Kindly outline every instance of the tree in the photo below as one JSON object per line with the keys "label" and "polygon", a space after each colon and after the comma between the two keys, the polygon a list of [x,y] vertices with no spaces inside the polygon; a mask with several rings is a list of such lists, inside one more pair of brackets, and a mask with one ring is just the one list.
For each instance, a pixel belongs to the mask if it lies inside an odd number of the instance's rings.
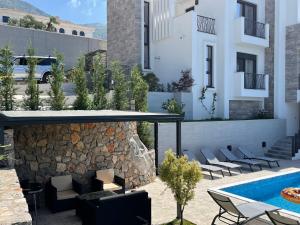
{"label": "tree", "polygon": [[186,71],[181,71],[182,76],[181,77],[178,82],[173,82],[172,85],[174,90],[177,91],[181,92],[182,91],[188,91],[191,86],[192,88],[194,81],[191,75],[191,70],[184,70]]}
{"label": "tree", "polygon": [[115,110],[128,110],[129,103],[128,96],[128,83],[126,80],[125,75],[121,66],[120,63],[116,62],[113,62],[111,65],[111,70],[114,83],[113,105],[113,106]]}
{"label": "tree", "polygon": [[[142,73],[139,67],[137,66],[136,66],[132,68],[131,75],[131,81],[132,99],[135,100],[135,110],[137,111],[144,112],[148,111],[148,90],[149,88],[146,82],[143,78]],[[149,123],[145,122],[140,122],[137,127],[137,131],[143,143],[148,147],[153,147]]]}
{"label": "tree", "polygon": [[8,22],[8,25],[13,26],[19,26],[19,20],[14,18],[10,18]]}
{"label": "tree", "polygon": [[160,84],[159,83],[159,78],[157,78],[157,76],[153,73],[149,73],[147,74],[143,77],[145,81],[146,81],[149,86],[149,91],[158,91],[159,89]]}
{"label": "tree", "polygon": [[50,98],[50,105],[52,110],[62,110],[64,109],[65,101],[65,97],[63,92],[62,87],[64,80],[64,63],[63,65],[64,60],[63,55],[55,51],[55,55],[57,59],[55,63],[51,64],[51,72],[50,87],[51,89],[48,94],[49,94]]}
{"label": "tree", "polygon": [[194,190],[198,182],[202,179],[202,175],[201,170],[196,161],[189,162],[186,156],[182,156],[178,158],[175,155],[172,150],[168,150],[165,155],[165,159],[161,165],[159,171],[161,180],[166,183],[166,184],[171,190],[174,195],[175,200],[177,201],[178,207],[180,210],[180,214],[179,216],[181,223],[179,224],[183,225],[183,216],[184,210],[190,200],[194,199]]}
{"label": "tree", "polygon": [[41,30],[45,30],[46,27],[44,23],[36,20],[33,16],[29,15],[27,15],[25,16],[19,20],[19,23],[18,23],[20,27],[29,28],[37,29]]}
{"label": "tree", "polygon": [[166,110],[169,113],[173,113],[182,115],[183,113],[184,115],[184,111],[183,110],[185,105],[183,104],[179,104],[176,100],[176,99],[172,98],[174,99],[168,99],[166,103],[165,101],[162,105],[162,109]]}
{"label": "tree", "polygon": [[57,18],[53,16],[50,16],[49,19],[49,23],[48,21],[46,30],[50,32],[56,32],[55,24],[56,25],[60,24],[59,23],[57,20]]}
{"label": "tree", "polygon": [[5,48],[0,49],[0,79],[1,83],[0,90],[0,96],[1,108],[7,111],[9,111],[13,110],[15,101],[14,96],[16,92],[16,88],[14,86],[15,84],[13,76],[13,53],[8,46],[3,47]]}
{"label": "tree", "polygon": [[94,57],[93,62],[93,72],[92,76],[93,84],[93,96],[94,94],[93,103],[93,108],[97,110],[101,110],[106,108],[107,106],[106,91],[104,86],[105,84],[105,67],[102,62],[102,59],[100,54],[98,54]]}
{"label": "tree", "polygon": [[30,45],[27,51],[29,57],[27,59],[28,68],[27,70],[28,76],[27,83],[27,87],[25,91],[26,97],[25,101],[24,102],[24,107],[29,110],[39,110],[40,105],[41,107],[40,94],[39,87],[36,79],[35,78],[35,74],[36,66],[38,62],[37,58],[34,57],[35,53],[34,47],[33,49],[31,45]]}
{"label": "tree", "polygon": [[77,96],[76,100],[75,101],[73,104],[75,110],[87,110],[91,108],[91,101],[89,98],[89,93],[88,93],[86,77],[85,70],[84,71],[85,65],[84,58],[82,57],[80,57],[78,61],[77,65],[73,72],[73,76],[75,84],[75,92]]}

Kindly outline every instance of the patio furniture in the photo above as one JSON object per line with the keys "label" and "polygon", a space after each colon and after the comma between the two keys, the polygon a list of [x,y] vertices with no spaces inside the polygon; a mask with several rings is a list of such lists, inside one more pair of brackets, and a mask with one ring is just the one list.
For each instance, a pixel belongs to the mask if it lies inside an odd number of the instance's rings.
{"label": "patio furniture", "polygon": [[214,178],[212,173],[215,172],[220,172],[224,178],[224,174],[222,168],[215,166],[209,165],[205,165],[201,164],[199,160],[197,158],[193,152],[186,150],[184,150],[183,153],[189,160],[193,160],[197,162],[198,163],[200,168],[204,170],[209,172],[210,174],[211,179],[213,180]]}
{"label": "patio furniture", "polygon": [[242,225],[247,223],[265,214],[265,211],[274,211],[279,209],[279,208],[260,202],[243,203],[238,205],[236,205],[232,202],[230,198],[222,194],[209,190],[208,189],[208,193],[212,198],[218,205],[220,207],[219,212],[214,218],[211,224],[211,225],[215,225],[215,221],[218,219],[223,222],[227,223],[232,222],[238,225]]}
{"label": "patio furniture", "polygon": [[247,150],[246,148],[242,147],[238,147],[238,151],[242,154],[245,159],[253,159],[261,161],[267,162],[269,167],[272,168],[271,165],[271,163],[276,163],[278,167],[280,167],[279,162],[279,160],[270,158],[268,157],[263,157],[254,155],[252,152]]}
{"label": "patio furniture", "polygon": [[46,183],[45,196],[46,204],[49,209],[54,213],[63,211],[73,209],[76,207],[76,197],[80,194],[82,194],[82,188],[81,184],[77,182],[73,179],[71,175],[67,175],[65,176],[61,176],[51,177],[51,179]]}
{"label": "patio furniture", "polygon": [[227,169],[231,177],[232,174],[231,171],[233,169],[238,169],[242,174],[241,166],[237,164],[227,162],[223,162],[219,161],[215,155],[213,154],[211,149],[203,148],[205,149],[201,149],[200,151],[205,159],[206,159],[207,164],[217,166],[223,167]]}
{"label": "patio furniture", "polygon": [[139,191],[126,194],[122,194],[106,197],[101,198],[97,200],[84,201],[85,207],[85,213],[82,217],[82,225],[147,225],[151,225],[151,200],[148,196],[148,193],[144,191]]}
{"label": "patio furniture", "polygon": [[220,149],[221,154],[226,158],[229,162],[236,163],[244,164],[249,166],[251,171],[254,172],[253,167],[256,166],[261,170],[262,170],[262,166],[256,161],[248,159],[241,159],[236,156],[231,152],[227,149]]}
{"label": "patio furniture", "polygon": [[271,221],[274,225],[300,225],[299,221],[297,221],[293,219],[285,217],[281,215],[280,215],[278,211],[266,211],[266,213]]}
{"label": "patio furniture", "polygon": [[125,193],[125,179],[115,175],[114,173],[114,169],[107,169],[103,170],[97,170],[92,182],[94,183],[92,185],[93,191],[100,191],[104,190],[107,191],[111,191],[115,192],[119,194],[121,193]]}
{"label": "patio furniture", "polygon": [[99,192],[95,192],[87,193],[83,194],[77,197],[76,215],[79,216],[82,220],[83,215],[87,214],[85,210],[86,210],[86,203],[85,205],[84,201],[98,200],[104,197],[112,196],[117,195],[117,193],[110,191],[97,191]]}

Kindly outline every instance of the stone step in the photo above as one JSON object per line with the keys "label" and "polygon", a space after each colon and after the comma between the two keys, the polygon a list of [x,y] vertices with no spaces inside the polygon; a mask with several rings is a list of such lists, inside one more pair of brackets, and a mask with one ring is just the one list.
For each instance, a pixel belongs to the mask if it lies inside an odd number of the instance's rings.
{"label": "stone step", "polygon": [[288,156],[292,156],[292,151],[287,152],[283,151],[281,151],[270,149],[272,150],[268,150],[268,153],[274,154],[278,154]]}
{"label": "stone step", "polygon": [[293,157],[279,154],[270,153],[266,153],[265,156],[268,157],[272,158],[279,159],[291,160],[292,158]]}
{"label": "stone step", "polygon": [[292,150],[292,148],[283,148],[279,146],[272,146],[271,149],[277,151],[287,152],[291,152]]}

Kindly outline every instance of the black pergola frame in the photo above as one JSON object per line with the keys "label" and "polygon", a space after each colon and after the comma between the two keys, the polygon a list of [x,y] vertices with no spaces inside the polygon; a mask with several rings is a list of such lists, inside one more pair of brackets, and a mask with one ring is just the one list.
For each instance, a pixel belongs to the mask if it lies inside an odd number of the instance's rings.
{"label": "black pergola frame", "polygon": [[135,112],[129,111],[115,111],[111,110],[89,111],[78,111],[4,111],[0,112],[0,145],[4,143],[4,131],[5,127],[11,127],[25,125],[37,125],[60,124],[89,123],[114,122],[129,122],[133,121],[138,122],[147,122],[154,123],[154,140],[155,160],[156,172],[158,172],[158,143],[159,139],[158,130],[159,130],[158,126],[159,122],[176,122],[176,152],[177,156],[182,156],[181,141],[181,123],[184,119],[183,115],[176,114],[162,113]]}

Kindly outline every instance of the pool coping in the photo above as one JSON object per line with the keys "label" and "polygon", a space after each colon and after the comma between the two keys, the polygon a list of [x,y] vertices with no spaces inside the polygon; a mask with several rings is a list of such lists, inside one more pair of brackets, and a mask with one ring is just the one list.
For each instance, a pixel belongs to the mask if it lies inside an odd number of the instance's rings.
{"label": "pool coping", "polygon": [[[279,173],[275,175],[269,175],[253,179],[248,180],[246,181],[242,181],[229,184],[220,186],[218,187],[207,189],[209,190],[217,192],[226,196],[230,197],[247,202],[257,202],[257,201],[237,195],[221,190],[222,189],[240,185],[249,183],[262,180],[273,178],[290,174],[300,172],[300,169],[297,169],[289,171]],[[280,209],[279,211],[284,213],[295,217],[300,218],[300,213],[293,212],[285,209]]]}

